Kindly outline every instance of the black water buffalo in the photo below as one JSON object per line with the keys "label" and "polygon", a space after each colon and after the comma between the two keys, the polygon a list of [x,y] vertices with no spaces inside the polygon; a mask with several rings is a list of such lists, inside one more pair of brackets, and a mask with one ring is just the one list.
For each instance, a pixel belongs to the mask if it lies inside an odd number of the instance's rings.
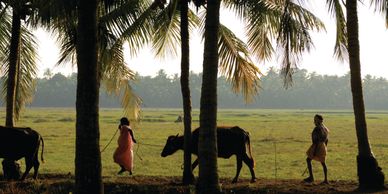
{"label": "black water buffalo", "polygon": [[41,160],[44,161],[43,157],[44,143],[43,139],[40,134],[36,131],[30,128],[20,128],[18,127],[12,128],[0,126],[0,157],[8,160],[12,160],[16,161],[24,157],[25,159],[26,169],[21,179],[24,180],[28,174],[32,167],[34,167],[34,174],[33,178],[36,179],[38,174],[39,165],[40,165],[38,158],[38,154],[40,143],[41,141],[42,143]]}
{"label": "black water buffalo", "polygon": [[[235,176],[232,182],[235,183],[237,182],[240,171],[242,167],[242,160],[248,166],[252,177],[250,182],[255,182],[256,179],[254,171],[254,160],[251,153],[251,150],[249,133],[237,126],[232,127],[217,127],[217,139],[218,157],[225,158],[229,158],[233,155],[236,155],[237,163],[237,171]],[[174,153],[181,148],[183,151],[184,137],[176,135],[177,136],[169,136],[167,140],[166,144],[161,154],[162,157],[165,157]],[[192,132],[191,153],[198,155],[198,147],[199,127]],[[196,159],[191,166],[193,170],[198,164],[198,159]],[[247,147],[249,152],[247,154]]]}

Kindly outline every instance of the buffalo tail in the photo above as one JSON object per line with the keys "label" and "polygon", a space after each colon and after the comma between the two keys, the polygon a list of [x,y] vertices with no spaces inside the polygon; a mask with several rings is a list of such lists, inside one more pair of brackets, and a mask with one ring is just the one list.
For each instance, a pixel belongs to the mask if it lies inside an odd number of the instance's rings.
{"label": "buffalo tail", "polygon": [[249,155],[249,156],[252,160],[253,165],[252,163],[253,169],[255,165],[255,161],[252,155],[252,148],[250,142],[250,136],[248,132],[246,132],[246,144],[248,145]]}
{"label": "buffalo tail", "polygon": [[44,159],[43,155],[44,151],[44,142],[43,137],[40,136],[40,140],[42,143],[41,157],[41,161],[44,163],[45,162]]}

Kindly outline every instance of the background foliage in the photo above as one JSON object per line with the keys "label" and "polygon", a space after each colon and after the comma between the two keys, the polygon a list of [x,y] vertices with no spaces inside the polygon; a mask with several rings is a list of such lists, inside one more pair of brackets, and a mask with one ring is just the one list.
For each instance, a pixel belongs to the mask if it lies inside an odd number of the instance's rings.
{"label": "background foliage", "polygon": [[[266,75],[261,78],[261,91],[253,103],[245,104],[243,96],[239,95],[233,93],[229,84],[224,77],[220,77],[218,81],[218,104],[219,108],[255,108],[306,109],[350,109],[352,108],[349,78],[349,74],[342,76],[319,75],[315,73],[309,73],[305,70],[300,70],[295,73],[294,78],[293,86],[288,89],[284,89],[282,79],[278,72],[272,69]],[[180,81],[178,75],[168,75],[161,69],[155,77],[137,75],[137,80],[132,85],[134,91],[143,99],[143,107],[152,108],[180,108],[182,104],[180,89]],[[44,78],[37,79],[37,88],[34,100],[30,106],[33,107],[74,107],[75,103],[76,89],[76,74],[67,77],[61,74],[48,75]],[[373,77],[369,75],[364,77],[364,96],[367,109],[382,110],[388,110],[388,81],[383,78]],[[192,101],[193,108],[199,108],[199,104],[202,74],[191,73],[190,78],[190,82]],[[103,87],[100,96],[100,107],[120,107],[120,103],[119,98],[108,96]]]}

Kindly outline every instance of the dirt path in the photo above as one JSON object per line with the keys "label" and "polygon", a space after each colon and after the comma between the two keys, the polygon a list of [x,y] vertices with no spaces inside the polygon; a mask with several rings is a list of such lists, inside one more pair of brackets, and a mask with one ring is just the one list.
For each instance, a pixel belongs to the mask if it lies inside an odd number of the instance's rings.
{"label": "dirt path", "polygon": [[[300,194],[305,193],[388,193],[388,190],[373,192],[363,192],[357,191],[357,183],[353,181],[331,181],[329,185],[316,183],[310,184],[302,183],[301,180],[285,180],[259,179],[254,183],[250,183],[248,179],[242,179],[237,183],[233,185],[229,179],[221,179],[220,181],[224,193],[245,193],[296,193]],[[162,177],[140,176],[125,176],[111,177],[104,177],[105,193],[194,193],[195,189],[195,186],[184,186],[180,184],[180,177]],[[8,182],[0,179],[0,194],[5,193],[12,193],[16,192],[21,194],[26,193],[68,193],[72,190],[74,183],[74,178],[70,175],[62,175],[46,174],[40,176],[40,179],[36,181],[30,180],[30,179],[24,182]]]}

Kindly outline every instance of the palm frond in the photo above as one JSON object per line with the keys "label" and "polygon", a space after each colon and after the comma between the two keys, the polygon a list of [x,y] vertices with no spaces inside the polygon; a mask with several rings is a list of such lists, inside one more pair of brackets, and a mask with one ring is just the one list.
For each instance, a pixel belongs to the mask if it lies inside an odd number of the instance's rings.
{"label": "palm frond", "polygon": [[17,77],[18,78],[16,90],[15,113],[15,119],[18,120],[21,112],[25,105],[32,102],[35,91],[36,86],[35,79],[37,76],[37,70],[38,70],[36,62],[37,60],[37,44],[35,40],[35,36],[31,33],[29,29],[22,27],[21,31],[20,60],[20,66],[19,73]]}
{"label": "palm frond", "polygon": [[382,13],[385,15],[385,20],[386,28],[388,28],[388,1],[386,0],[371,0],[371,6],[372,4],[375,8],[375,11]]}
{"label": "palm frond", "polygon": [[255,98],[253,98],[258,92],[260,88],[260,78],[261,73],[258,67],[254,65],[252,61],[249,56],[249,51],[245,43],[232,33],[229,29],[222,25],[220,25],[219,30],[219,39],[218,43],[219,51],[220,62],[219,66],[220,68],[220,73],[226,77],[229,82],[231,82],[233,91],[236,93],[242,93],[246,102],[250,102]]}
{"label": "palm frond", "polygon": [[247,43],[249,47],[252,51],[259,61],[263,61],[270,60],[275,50],[273,46],[272,40],[276,38],[280,24],[281,12],[281,8],[276,4],[271,3],[266,1],[255,1],[247,0],[246,2],[248,6],[246,7],[248,14],[245,20],[246,24],[247,24],[246,28],[247,32],[246,34],[248,38]]}
{"label": "palm frond", "polygon": [[51,27],[51,33],[53,34],[60,49],[60,53],[59,58],[56,65],[61,65],[70,64],[75,65],[76,63],[76,21],[72,20],[71,21],[65,20],[64,20],[57,23]]}
{"label": "palm frond", "polygon": [[348,59],[347,44],[347,39],[346,22],[342,7],[342,6],[339,0],[327,0],[327,3],[329,11],[333,16],[336,20],[336,40],[334,50],[334,55],[338,60],[343,61]]}
{"label": "palm frond", "polygon": [[11,31],[11,17],[4,7],[1,11],[0,20],[0,69],[0,77],[2,69],[4,69],[5,59],[6,61],[8,54],[7,56],[9,46],[9,42],[11,34],[10,29]]}
{"label": "palm frond", "polygon": [[[37,57],[37,44],[35,40],[35,36],[24,25],[21,28],[20,54],[19,69],[17,79],[15,109],[14,115],[16,120],[18,120],[21,112],[25,105],[31,103],[35,92],[35,80],[37,73],[37,67],[36,63]],[[3,72],[2,78],[3,80],[2,92],[3,102],[6,102],[7,90],[8,77],[9,65],[9,51],[2,53],[4,56],[0,58],[3,58],[1,68]],[[9,39],[6,41],[9,45],[10,36],[7,32],[6,34]]]}
{"label": "palm frond", "polygon": [[270,60],[274,53],[274,39],[276,40],[277,48],[277,53],[281,53],[282,60],[281,60],[285,86],[288,87],[288,84],[292,82],[292,77],[293,69],[297,68],[297,64],[301,54],[306,51],[309,51],[313,44],[309,32],[311,30],[324,30],[324,24],[309,11],[305,9],[298,4],[294,3],[290,0],[263,0],[259,1],[251,0],[240,0],[248,6],[244,8],[249,9],[243,13],[248,13],[246,18],[244,19],[247,24],[247,35],[248,39],[247,43],[255,55],[260,60]]}
{"label": "palm frond", "polygon": [[120,39],[113,40],[113,36],[111,36],[113,45],[109,47],[103,47],[101,51],[101,57],[99,61],[101,69],[101,76],[102,82],[108,94],[122,97],[121,98],[121,103],[124,110],[124,114],[130,118],[137,121],[139,120],[141,100],[132,90],[129,84],[131,81],[135,80],[135,73],[129,69],[124,61],[123,45],[123,41]]}
{"label": "palm frond", "polygon": [[155,21],[155,33],[153,37],[153,50],[158,57],[164,58],[168,56],[176,57],[178,53],[178,49],[180,46],[180,26],[178,4],[178,0],[172,0],[165,9],[163,9],[157,17]]}
{"label": "palm frond", "polygon": [[284,84],[286,88],[292,83],[292,75],[297,66],[300,57],[303,52],[309,51],[313,44],[308,30],[318,30],[324,29],[323,23],[308,11],[304,9],[298,5],[293,3],[289,0],[284,1],[284,5],[279,33],[279,35],[277,39],[278,47],[282,54],[282,68],[281,72],[284,77]]}
{"label": "palm frond", "polygon": [[131,56],[135,56],[140,49],[145,45],[150,42],[152,37],[154,33],[153,25],[153,21],[157,11],[153,9],[150,1],[137,0],[133,2],[132,1],[124,3],[118,8],[102,16],[100,22],[100,26],[104,26],[108,30],[117,37],[127,41],[129,43]]}
{"label": "palm frond", "polygon": [[3,104],[4,103],[6,102],[7,88],[7,83],[8,79],[7,79],[9,63],[8,56],[9,58],[9,47],[11,36],[11,31],[10,33],[11,27],[11,16],[3,7],[2,13],[0,16],[0,72],[0,76],[2,80],[1,92]]}

